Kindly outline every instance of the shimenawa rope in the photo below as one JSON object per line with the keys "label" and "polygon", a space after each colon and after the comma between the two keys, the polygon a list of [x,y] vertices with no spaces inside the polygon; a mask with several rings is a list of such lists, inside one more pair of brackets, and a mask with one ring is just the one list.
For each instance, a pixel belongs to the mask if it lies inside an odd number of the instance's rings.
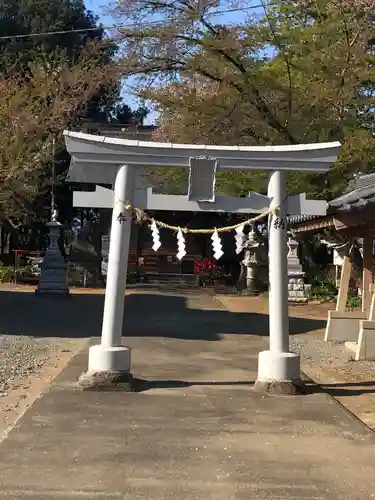
{"label": "shimenawa rope", "polygon": [[154,221],[158,227],[167,229],[176,232],[180,230],[184,233],[199,234],[212,234],[216,231],[219,233],[230,232],[241,226],[250,225],[257,221],[266,217],[270,214],[275,215],[279,206],[274,205],[272,201],[268,210],[254,217],[233,225],[206,229],[194,229],[171,225],[153,218],[142,210],[132,206],[130,202],[125,202],[119,199],[118,199],[115,205],[122,204],[124,209],[128,211],[130,210],[134,213],[135,217],[138,222],[145,221],[151,223]]}

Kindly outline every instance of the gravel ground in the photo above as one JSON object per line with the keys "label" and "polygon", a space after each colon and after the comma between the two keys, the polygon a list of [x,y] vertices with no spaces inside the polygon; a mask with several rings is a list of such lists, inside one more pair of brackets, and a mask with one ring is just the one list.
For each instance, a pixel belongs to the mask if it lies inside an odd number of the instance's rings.
{"label": "gravel ground", "polygon": [[79,294],[75,300],[64,301],[35,297],[32,287],[10,286],[0,288],[0,442],[32,403],[48,388],[51,382],[67,364],[72,356],[84,346],[90,336],[97,331],[101,311],[100,306],[102,301],[101,297],[86,290],[81,299]]}
{"label": "gravel ground", "polygon": [[334,341],[326,343],[323,338],[323,333],[317,333],[319,334],[295,335],[291,336],[290,342],[291,350],[300,354],[306,364],[332,367],[348,363],[348,357],[344,349],[344,344]]}
{"label": "gravel ground", "polygon": [[85,344],[85,339],[76,339],[36,338],[25,336],[18,336],[0,335],[0,441],[5,438],[11,429],[30,406],[41,394],[47,390],[53,379],[57,376],[70,360]]}
{"label": "gravel ground", "polygon": [[375,363],[371,361],[364,361],[356,362],[351,360],[343,343],[335,341],[323,342],[324,331],[318,331],[305,335],[293,336],[291,340],[292,350],[301,354],[301,368],[306,375],[317,383],[340,403],[372,429],[375,430]]}
{"label": "gravel ground", "polygon": [[372,361],[362,361],[358,362],[352,361],[350,356],[343,343],[336,341],[324,342],[323,338],[324,334],[321,330],[318,334],[295,335],[291,337],[291,349],[300,354],[303,362],[304,368],[316,369],[317,373],[321,372],[332,373],[332,378],[337,380],[337,375],[340,379],[358,381],[369,381],[373,380],[375,385],[375,363]]}
{"label": "gravel ground", "polygon": [[11,388],[18,382],[28,377],[33,373],[41,369],[44,364],[50,357],[51,342],[44,339],[36,339],[28,337],[16,337],[4,335],[0,337],[0,356],[1,360],[0,371],[0,396],[4,397]]}
{"label": "gravel ground", "polygon": [[72,290],[72,297],[65,299],[35,296],[33,287],[8,285],[0,287],[0,412],[8,411],[16,402],[8,400],[20,391],[36,396],[36,387],[42,391],[50,380],[90,337],[100,333],[102,315],[103,299],[103,290]]}

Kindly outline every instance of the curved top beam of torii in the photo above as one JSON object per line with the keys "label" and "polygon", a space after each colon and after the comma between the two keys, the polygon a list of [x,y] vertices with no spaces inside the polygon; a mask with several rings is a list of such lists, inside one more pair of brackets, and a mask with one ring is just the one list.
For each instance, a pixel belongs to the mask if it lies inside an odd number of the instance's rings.
{"label": "curved top beam of torii", "polygon": [[[220,169],[276,170],[287,171],[314,172],[318,173],[326,172],[336,160],[341,146],[339,142],[326,143],[276,146],[220,146],[181,144],[142,141],[108,137],[70,131],[64,131],[66,146],[72,158],[68,176],[68,180],[72,182],[85,182],[102,183],[107,181],[100,180],[104,173],[103,168],[112,179],[106,182],[113,182],[119,165],[123,164],[162,167],[189,167],[190,158],[204,157],[216,160]],[[92,176],[92,180],[88,180],[87,166]]]}

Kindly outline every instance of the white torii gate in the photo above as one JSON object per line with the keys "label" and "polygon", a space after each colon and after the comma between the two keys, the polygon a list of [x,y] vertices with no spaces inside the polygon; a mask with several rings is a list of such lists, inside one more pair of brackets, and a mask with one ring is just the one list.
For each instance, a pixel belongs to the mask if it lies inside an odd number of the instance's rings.
{"label": "white torii gate", "polygon": [[[303,388],[300,377],[300,359],[297,354],[289,352],[287,249],[286,214],[326,215],[326,202],[314,200],[307,200],[304,194],[287,198],[284,173],[289,171],[308,172],[326,172],[336,160],[340,149],[340,142],[291,146],[246,147],[242,146],[203,146],[128,140],[64,131],[66,146],[72,158],[68,176],[70,182],[114,185],[114,191],[97,186],[95,192],[74,192],[74,206],[113,207],[105,301],[103,319],[101,343],[90,348],[88,370],[80,379],[82,388],[104,388],[119,384],[131,390],[132,384],[130,348],[121,345],[127,265],[132,215],[132,211],[123,202],[129,203],[140,209],[198,211],[215,211],[245,213],[264,213],[272,206],[273,210],[269,217],[269,320],[270,350],[259,352],[258,373],[255,389],[292,394]],[[270,170],[267,196],[252,192],[248,198],[236,198],[215,196],[215,176],[218,169]],[[189,188],[187,196],[155,195],[152,190],[140,186],[137,177],[137,166],[189,167]]]}

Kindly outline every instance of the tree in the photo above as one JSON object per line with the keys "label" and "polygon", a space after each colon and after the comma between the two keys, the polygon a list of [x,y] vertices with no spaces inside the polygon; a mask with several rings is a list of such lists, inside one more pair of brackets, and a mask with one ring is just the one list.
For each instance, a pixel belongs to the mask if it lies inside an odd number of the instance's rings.
{"label": "tree", "polygon": [[[1,35],[6,38],[0,39],[0,73],[16,62],[16,70],[22,73],[29,68],[29,63],[43,55],[53,55],[57,57],[62,57],[73,65],[78,63],[82,52],[86,50],[87,45],[91,43],[102,44],[101,57],[96,57],[97,63],[105,65],[110,63],[117,49],[116,45],[106,40],[103,28],[98,22],[98,16],[86,8],[83,0],[0,0],[1,10]],[[119,82],[112,82],[109,87],[99,87],[86,107],[86,118],[95,121],[108,121],[111,112],[119,97]]]}
{"label": "tree", "polygon": [[[136,27],[118,31],[123,45],[123,74],[139,76],[139,92],[142,97],[151,99],[161,112],[161,129],[158,135],[185,142],[205,142],[231,144],[293,144],[322,141],[340,140],[343,144],[343,153],[335,168],[327,176],[291,175],[288,182],[292,191],[307,190],[311,195],[328,197],[338,194],[354,172],[375,169],[373,125],[374,65],[373,0],[325,0],[279,0],[268,6],[264,2],[262,15],[254,16],[250,2],[244,2],[244,22],[225,24],[215,22],[215,15],[220,9],[216,5],[191,1],[121,0],[114,9],[118,16],[132,17]],[[242,192],[263,181],[257,176],[240,173],[225,176],[225,190]]]}
{"label": "tree", "polygon": [[70,187],[64,183],[65,174],[69,164],[69,160],[61,133],[64,127],[76,125],[83,119],[99,121],[107,121],[118,99],[119,93],[119,80],[116,76],[112,62],[116,47],[114,43],[106,39],[102,27],[97,24],[98,17],[85,8],[83,0],[0,0],[0,108],[0,123],[5,131],[0,140],[0,178],[6,179],[10,188],[6,190],[1,186],[0,212],[1,222],[16,232],[23,224],[48,219],[51,193],[51,179],[52,161],[55,165],[58,183],[57,200],[62,216],[71,215],[71,194]]}
{"label": "tree", "polygon": [[[9,37],[0,40],[1,69],[6,68],[10,61],[17,60],[18,65],[27,64],[39,54],[64,53],[68,60],[73,61],[90,42],[103,40],[103,29],[97,25],[98,18],[90,11],[86,9],[83,0],[1,0],[1,37]],[[43,36],[42,33],[68,31],[71,32]],[[31,33],[42,35],[29,37],[24,36]]]}
{"label": "tree", "polygon": [[62,130],[78,120],[81,115],[85,113],[85,107],[99,87],[113,83],[117,77],[115,68],[111,65],[103,66],[97,62],[101,55],[101,48],[89,45],[81,54],[79,63],[73,65],[64,57],[56,58],[52,56],[30,62],[27,68],[27,77],[11,69],[0,77],[0,120],[2,132],[0,136],[0,218],[10,220],[18,219],[24,222],[35,216],[38,210],[36,203],[39,195],[44,193],[48,186],[49,171],[45,168],[53,159],[54,152],[52,144],[61,134]]}
{"label": "tree", "polygon": [[130,106],[125,103],[121,101],[115,106],[110,118],[111,123],[116,124],[126,124],[135,123],[139,125],[143,125],[144,121],[150,111],[146,107],[141,106],[134,110],[132,110]]}

